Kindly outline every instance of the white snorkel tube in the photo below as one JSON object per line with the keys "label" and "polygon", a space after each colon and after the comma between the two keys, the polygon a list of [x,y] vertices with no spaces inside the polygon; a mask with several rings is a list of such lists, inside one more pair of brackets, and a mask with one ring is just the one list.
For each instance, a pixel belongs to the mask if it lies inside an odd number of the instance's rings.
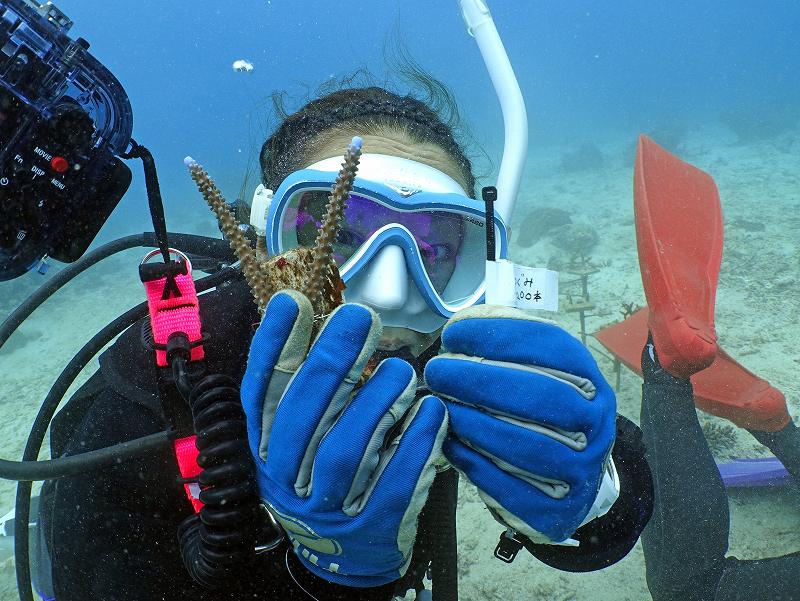
{"label": "white snorkel tube", "polygon": [[483,0],[459,0],[461,11],[469,34],[475,38],[501,106],[504,124],[504,148],[497,183],[497,199],[495,207],[507,225],[510,223],[518,192],[527,154],[528,138],[528,123],[525,105],[520,88],[506,52],[487,5]]}
{"label": "white snorkel tube", "polygon": [[475,38],[501,106],[504,124],[504,148],[496,186],[497,194],[495,203],[487,202],[487,258],[485,268],[485,303],[510,306],[515,306],[515,290],[507,282],[514,282],[514,266],[506,261],[498,261],[494,247],[493,212],[498,212],[506,225],[510,225],[527,154],[528,138],[528,123],[525,105],[520,88],[506,52],[485,0],[459,0],[460,9],[469,34]]}

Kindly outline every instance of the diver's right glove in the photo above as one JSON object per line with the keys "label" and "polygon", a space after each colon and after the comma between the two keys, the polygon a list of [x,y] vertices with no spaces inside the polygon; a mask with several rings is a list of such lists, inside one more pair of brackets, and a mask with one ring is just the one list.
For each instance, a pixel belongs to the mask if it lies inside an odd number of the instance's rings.
{"label": "diver's right glove", "polygon": [[353,393],[367,362],[376,349],[381,332],[379,316],[364,306],[349,303],[335,309],[309,351],[313,314],[309,300],[298,292],[284,291],[272,297],[252,343],[241,395],[247,419],[250,447],[255,460],[260,494],[291,539],[298,558],[310,572],[331,582],[352,587],[374,587],[394,581],[404,574],[410,561],[418,517],[435,474],[435,466],[447,428],[446,410],[440,400],[430,395],[415,403],[416,376],[411,365],[399,359],[385,359],[361,389]]}

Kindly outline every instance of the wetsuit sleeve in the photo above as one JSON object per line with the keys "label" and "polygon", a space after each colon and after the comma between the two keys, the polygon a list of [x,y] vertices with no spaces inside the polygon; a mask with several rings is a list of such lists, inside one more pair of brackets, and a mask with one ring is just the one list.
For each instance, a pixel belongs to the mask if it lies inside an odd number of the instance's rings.
{"label": "wetsuit sleeve", "polygon": [[653,486],[651,473],[646,459],[641,430],[632,422],[622,416],[617,416],[616,439],[612,455],[620,481],[620,495],[610,510],[604,515],[584,525],[571,536],[579,542],[579,546],[533,544],[527,539],[521,536],[521,542],[530,553],[546,564],[564,571],[583,572],[598,570],[612,565],[627,555],[636,543],[652,514],[653,504]]}

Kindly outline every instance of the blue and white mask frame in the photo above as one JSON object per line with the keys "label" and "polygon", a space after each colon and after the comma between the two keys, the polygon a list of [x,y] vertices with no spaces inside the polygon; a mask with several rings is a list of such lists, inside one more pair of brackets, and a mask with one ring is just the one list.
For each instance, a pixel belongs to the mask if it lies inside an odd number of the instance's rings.
{"label": "blue and white mask frame", "polygon": [[[485,212],[483,203],[470,197],[453,178],[428,165],[402,157],[363,153],[340,234],[346,248],[351,237],[356,236],[358,241],[342,254],[339,269],[346,286],[345,299],[369,305],[380,312],[384,325],[432,333],[458,310],[481,302],[484,294]],[[291,174],[284,180],[271,201],[265,231],[268,253],[272,255],[312,242],[303,238],[302,224],[313,218],[307,198],[325,198],[339,169],[340,157],[331,157]],[[495,232],[500,258],[507,255],[507,231],[502,217],[495,220]],[[323,201],[316,201],[316,212],[321,212]]]}

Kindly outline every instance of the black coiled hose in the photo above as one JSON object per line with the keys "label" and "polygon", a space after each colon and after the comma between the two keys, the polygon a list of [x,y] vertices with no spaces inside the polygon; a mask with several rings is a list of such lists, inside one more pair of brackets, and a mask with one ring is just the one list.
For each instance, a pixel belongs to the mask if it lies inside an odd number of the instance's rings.
{"label": "black coiled hose", "polygon": [[263,527],[254,474],[254,466],[247,444],[246,423],[239,397],[239,389],[232,378],[220,374],[204,377],[193,389],[190,396],[190,402],[196,434],[196,444],[199,451],[198,465],[203,469],[198,478],[201,487],[200,500],[205,504],[200,512],[185,519],[178,530],[183,563],[194,580],[207,588],[217,588],[253,559],[257,536]]}

